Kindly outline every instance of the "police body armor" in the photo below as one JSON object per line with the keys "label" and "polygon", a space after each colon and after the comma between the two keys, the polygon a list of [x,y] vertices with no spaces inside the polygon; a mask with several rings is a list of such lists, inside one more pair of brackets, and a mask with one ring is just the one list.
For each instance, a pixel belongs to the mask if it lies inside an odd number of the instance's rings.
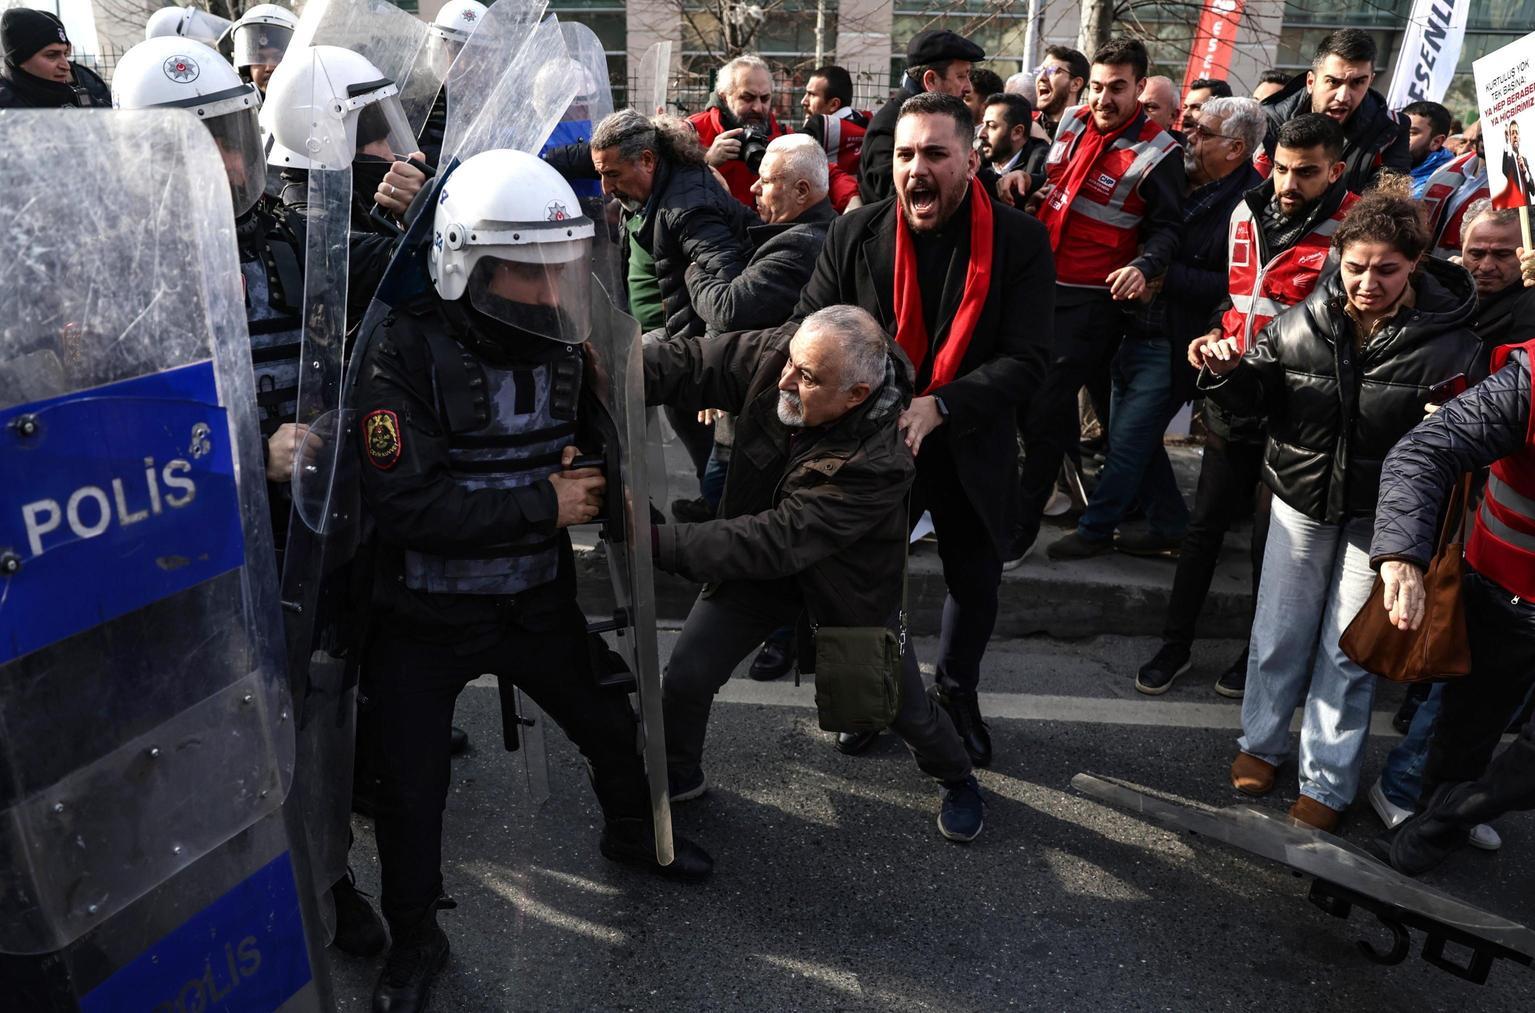
{"label": "police body armor", "polygon": [[286,215],[277,210],[271,202],[263,198],[237,225],[237,237],[257,391],[258,420],[263,437],[270,438],[284,422],[294,422],[297,412],[302,333],[301,308],[303,292],[302,240],[296,235]]}
{"label": "police body armor", "polygon": [[[578,346],[550,346],[551,359],[493,364],[436,328],[427,329],[435,386],[448,430],[452,476],[460,485],[472,489],[525,487],[544,480],[560,469],[562,448],[573,443],[584,362]],[[553,581],[558,574],[561,534],[548,536],[526,535],[474,557],[448,557],[407,549],[404,562],[406,587],[426,593],[514,595]]]}

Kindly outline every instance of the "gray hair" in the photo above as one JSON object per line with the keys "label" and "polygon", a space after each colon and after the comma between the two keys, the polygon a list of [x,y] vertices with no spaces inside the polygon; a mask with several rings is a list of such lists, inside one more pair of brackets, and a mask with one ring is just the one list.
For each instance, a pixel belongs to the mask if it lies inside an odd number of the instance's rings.
{"label": "gray hair", "polygon": [[648,117],[633,109],[624,109],[604,117],[593,130],[589,144],[592,151],[617,148],[619,159],[625,162],[635,162],[648,150],[661,159],[680,164],[703,165],[703,152],[696,133],[687,121],[676,117],[664,116]]}
{"label": "gray hair", "polygon": [[766,154],[779,156],[784,171],[792,179],[805,179],[810,183],[812,190],[824,196],[828,189],[829,166],[826,152],[814,138],[804,133],[791,133],[773,139],[766,148]]}
{"label": "gray hair", "polygon": [[1264,139],[1268,124],[1267,117],[1258,101],[1249,97],[1218,97],[1207,100],[1199,111],[1222,119],[1222,132],[1244,142],[1246,155],[1255,155]]}
{"label": "gray hair", "polygon": [[842,390],[848,390],[860,383],[867,384],[871,392],[879,389],[885,381],[890,341],[888,335],[868,311],[854,305],[833,305],[814,312],[801,323],[800,331],[810,329],[837,337],[841,354]]}
{"label": "gray hair", "polygon": [[1036,91],[1037,78],[1035,74],[1026,71],[1010,75],[1006,80],[1003,88],[1004,93],[1021,95],[1033,102]]}
{"label": "gray hair", "polygon": [[1519,209],[1499,209],[1494,207],[1489,198],[1479,198],[1471,203],[1464,214],[1461,235],[1463,240],[1473,226],[1484,219],[1498,225],[1505,225],[1519,222]]}
{"label": "gray hair", "polygon": [[768,72],[771,78],[771,69],[765,61],[753,54],[744,54],[732,59],[722,66],[717,74],[715,90],[719,95],[724,96],[734,91],[737,87],[741,70],[760,70]]}

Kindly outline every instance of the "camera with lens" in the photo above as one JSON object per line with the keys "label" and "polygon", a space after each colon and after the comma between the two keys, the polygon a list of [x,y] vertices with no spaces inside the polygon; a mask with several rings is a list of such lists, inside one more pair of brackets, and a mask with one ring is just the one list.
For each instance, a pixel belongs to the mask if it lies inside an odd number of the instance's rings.
{"label": "camera with lens", "polygon": [[766,129],[756,125],[744,126],[740,139],[741,143],[741,159],[753,174],[760,174],[760,166],[771,138]]}

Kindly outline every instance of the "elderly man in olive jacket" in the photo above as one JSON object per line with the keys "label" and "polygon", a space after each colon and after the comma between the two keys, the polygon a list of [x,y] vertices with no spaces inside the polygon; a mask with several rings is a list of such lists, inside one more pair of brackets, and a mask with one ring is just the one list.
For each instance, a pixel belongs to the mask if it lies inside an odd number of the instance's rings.
{"label": "elderly man in olive jacket", "polygon": [[[835,305],[808,316],[786,345],[777,330],[737,332],[706,341],[690,338],[654,344],[645,348],[646,401],[725,409],[737,415],[736,466],[730,470],[717,520],[652,527],[657,567],[706,583],[679,636],[662,682],[672,800],[681,802],[704,794],[703,747],[712,698],[741,660],[770,632],[796,620],[802,611],[818,627],[864,627],[899,624],[907,534],[905,500],[916,470],[897,423],[911,393],[911,367],[871,316],[857,307]],[[903,649],[899,710],[892,727],[908,743],[921,769],[944,784],[939,829],[950,840],[969,841],[981,831],[983,807],[968,755],[948,716],[925,694],[912,645]]]}

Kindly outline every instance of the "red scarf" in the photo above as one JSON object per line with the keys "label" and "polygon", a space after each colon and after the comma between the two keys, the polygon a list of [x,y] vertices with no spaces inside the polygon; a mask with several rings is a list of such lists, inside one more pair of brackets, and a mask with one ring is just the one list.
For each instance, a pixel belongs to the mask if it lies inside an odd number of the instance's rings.
{"label": "red scarf", "polygon": [[[956,376],[982,312],[989,290],[993,250],[993,212],[990,199],[978,181],[972,178],[970,198],[971,245],[962,297],[944,341],[937,350],[930,382],[921,394],[925,394],[952,381]],[[930,338],[925,324],[914,242],[910,229],[897,207],[894,284],[894,301],[897,326],[896,339],[919,375],[930,349]]]}
{"label": "red scarf", "polygon": [[1047,227],[1050,237],[1052,252],[1059,253],[1071,205],[1080,187],[1093,170],[1103,152],[1122,134],[1139,120],[1140,110],[1139,104],[1136,111],[1121,128],[1107,134],[1100,131],[1089,112],[1086,118],[1083,131],[1060,176],[1052,181],[1054,189],[1039,213],[1039,218]]}

